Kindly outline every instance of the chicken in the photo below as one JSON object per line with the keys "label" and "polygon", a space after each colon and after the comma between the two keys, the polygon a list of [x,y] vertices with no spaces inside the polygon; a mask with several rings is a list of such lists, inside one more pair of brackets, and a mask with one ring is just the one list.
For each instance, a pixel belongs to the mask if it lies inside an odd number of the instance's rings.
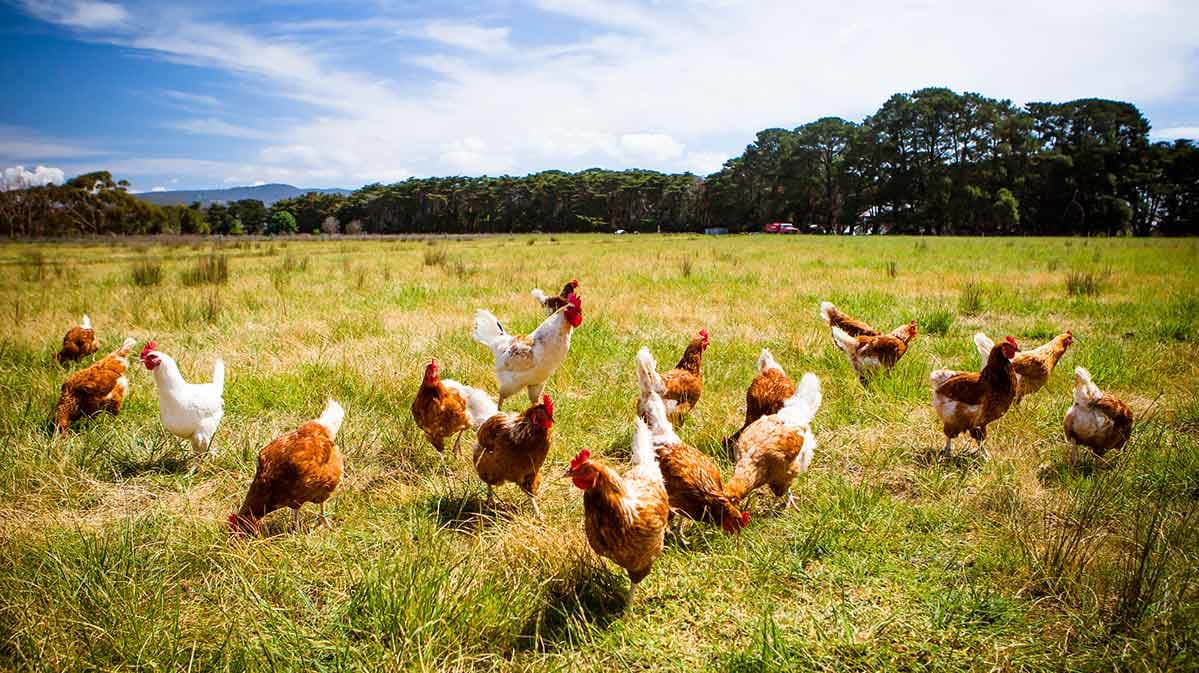
{"label": "chicken", "polygon": [[74,373],[62,384],[60,396],[55,412],[55,425],[60,432],[65,432],[72,422],[82,417],[94,415],[102,411],[115,415],[119,412],[124,399],[129,394],[130,384],[126,374],[128,366],[128,357],[137,340],[130,337],[125,339],[121,347],[88,367]]}
{"label": "chicken", "polygon": [[55,357],[60,364],[64,364],[69,361],[77,361],[96,352],[98,348],[94,330],[88,315],[84,314],[79,325],[71,328],[63,337],[62,347]]}
{"label": "chicken", "polygon": [[842,312],[833,303],[825,301],[820,304],[820,317],[831,327],[838,327],[851,337],[864,336],[878,336],[882,334],[869,325]]}
{"label": "chicken", "polygon": [[879,368],[890,371],[906,352],[911,340],[917,336],[917,322],[913,320],[887,334],[879,332],[870,326],[843,313],[829,302],[821,302],[820,315],[830,326],[834,344],[844,352],[863,383],[869,373]]}
{"label": "chicken", "polygon": [[795,394],[796,385],[775,360],[769,349],[762,349],[757,364],[758,373],[746,391],[746,406],[745,421],[739,430],[724,440],[724,447],[732,452],[742,432],[760,417],[778,412],[783,406],[786,400]]}
{"label": "chicken", "polygon": [[725,494],[721,473],[712,459],[695,448],[682,442],[668,420],[663,402],[656,393],[651,393],[646,404],[652,441],[672,512],[678,512],[693,520],[721,526],[726,533],[737,533],[749,522],[749,512],[741,512]]}
{"label": "chicken", "polygon": [[689,343],[676,367],[661,375],[656,372],[656,361],[646,347],[642,347],[637,355],[637,371],[640,391],[638,403],[638,414],[646,419],[645,403],[651,393],[657,393],[665,404],[668,417],[672,424],[681,426],[699,400],[703,390],[702,359],[710,341],[707,330],[701,330]]}
{"label": "chicken", "polygon": [[142,364],[153,374],[158,393],[160,417],[165,428],[176,437],[189,440],[196,454],[208,451],[214,456],[216,452],[212,441],[222,419],[224,410],[223,392],[225,375],[223,362],[218,358],[214,364],[211,383],[193,384],[184,380],[174,359],[170,356],[157,350],[156,342],[150,340],[143,349],[140,356]]}
{"label": "chicken", "polygon": [[505,399],[525,389],[531,404],[537,405],[546,382],[566,358],[569,350],[572,331],[581,325],[583,318],[581,299],[578,294],[572,294],[566,306],[554,312],[530,335],[509,335],[494,315],[483,309],[477,310],[473,336],[476,341],[488,347],[493,353],[499,388],[498,407],[502,408]]}
{"label": "chicken", "polygon": [[337,487],[343,474],[343,457],[335,441],[346,414],[340,404],[330,398],[319,419],[302,424],[297,430],[274,439],[259,452],[256,472],[240,510],[228,516],[228,525],[233,533],[257,534],[260,520],[273,511],[285,507],[293,509],[292,530],[299,530],[301,507],[307,503],[319,504],[321,525],[329,525],[324,504]]}
{"label": "chicken", "polygon": [[432,359],[425,369],[423,381],[411,406],[411,413],[416,423],[436,450],[443,453],[445,438],[456,434],[454,449],[455,454],[459,453],[462,434],[468,428],[478,428],[492,414],[494,407],[485,391],[469,387],[450,379],[439,379],[437,363]]}
{"label": "chicken", "polygon": [[943,429],[946,439],[944,454],[949,456],[953,438],[965,431],[976,440],[980,454],[984,459],[988,456],[984,446],[987,425],[1005,415],[1016,395],[1016,377],[1011,361],[1019,349],[1015,340],[1009,335],[1004,342],[992,348],[985,365],[979,373],[961,372],[944,369],[933,371],[930,376],[933,387],[933,406],[943,423]]}
{"label": "chicken", "polygon": [[[1072,331],[1068,331],[1035,349],[1018,352],[1012,360],[1012,365],[1016,375],[1017,387],[1015,402],[1018,405],[1023,397],[1038,391],[1047,383],[1059,360],[1073,342]],[[982,332],[974,334],[974,341],[979,352],[985,362],[994,346],[993,342]]]}
{"label": "chicken", "polygon": [[1077,463],[1078,445],[1089,447],[1099,458],[1109,451],[1121,449],[1130,438],[1134,419],[1131,411],[1125,403],[1112,395],[1103,393],[1093,381],[1089,371],[1078,366],[1075,370],[1074,401],[1066,415],[1064,424],[1066,437],[1071,442],[1070,463]]}
{"label": "chicken", "polygon": [[557,296],[548,296],[539,288],[534,288],[531,292],[532,296],[546,309],[548,315],[552,315],[555,311],[568,305],[569,297],[575,293],[579,285],[579,281],[575,278],[568,282]]}
{"label": "chicken", "polygon": [[794,394],[787,398],[779,411],[760,417],[741,433],[737,446],[737,459],[732,477],[725,486],[725,494],[738,507],[747,495],[763,485],[768,486],[777,498],[787,496],[787,506],[793,506],[795,500],[790,488],[794,479],[808,469],[816,447],[816,441],[810,425],[822,401],[820,381],[815,374],[809,372],[803,376]]}
{"label": "chicken", "polygon": [[521,413],[501,412],[486,398],[492,412],[477,430],[477,443],[473,451],[473,461],[477,474],[487,486],[487,502],[489,507],[494,505],[494,487],[509,482],[517,484],[530,498],[535,515],[540,519],[541,515],[536,499],[541,479],[540,471],[550,448],[554,409],[552,399],[546,394],[540,404],[531,406]]}
{"label": "chicken", "polygon": [[583,491],[584,527],[591,548],[599,555],[612,560],[627,572],[631,583],[628,601],[632,602],[637,584],[647,576],[663,549],[665,529],[670,515],[669,499],[655,454],[649,429],[641,418],[636,418],[630,468],[621,475],[604,463],[592,460],[590,451],[585,449],[575,456],[566,473],[577,487]]}

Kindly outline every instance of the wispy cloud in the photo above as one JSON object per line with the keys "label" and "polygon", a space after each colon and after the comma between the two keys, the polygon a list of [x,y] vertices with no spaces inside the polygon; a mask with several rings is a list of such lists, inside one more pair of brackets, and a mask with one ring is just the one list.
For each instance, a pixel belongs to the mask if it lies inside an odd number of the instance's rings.
{"label": "wispy cloud", "polygon": [[[615,0],[528,0],[524,8],[579,27],[531,42],[501,11],[485,19],[399,18],[383,13],[280,23],[233,24],[205,19],[202,13],[138,4],[118,29],[102,21],[86,37],[148,52],[161,59],[213,69],[246,80],[257,93],[301,102],[291,122],[273,124],[270,132],[240,126],[203,111],[172,124],[181,131],[246,139],[251,155],[246,163],[215,161],[163,172],[195,179],[287,179],[343,184],[429,174],[517,172],[598,165],[710,172],[742,148],[759,128],[796,125],[830,113],[860,120],[894,92],[938,84],[1021,101],[1100,96],[1143,102],[1194,99],[1199,93],[1195,68],[1199,3],[1177,0],[1130,4],[1121,0],[1013,0],[1001,6],[931,0],[917,4],[852,1],[837,7],[804,3],[702,0],[686,5]],[[386,54],[400,64],[384,69],[349,58],[351,37],[401,34],[404,46]],[[48,0],[55,10],[32,13],[70,28],[79,3]],[[217,109],[208,96],[180,90],[174,99]],[[985,24],[987,31],[961,29]]]}
{"label": "wispy cloud", "polygon": [[200,118],[172,122],[167,126],[191,134],[204,135],[255,140],[279,140],[278,134],[258,129],[233,124],[217,118]]}
{"label": "wispy cloud", "polygon": [[188,105],[216,108],[222,107],[222,102],[213,96],[175,90],[162,90],[160,93],[167,99],[180,103]]}
{"label": "wispy cloud", "polygon": [[1159,129],[1153,129],[1151,134],[1153,138],[1162,140],[1185,139],[1195,139],[1199,140],[1199,125],[1192,125],[1190,126],[1176,126]]}
{"label": "wispy cloud", "polygon": [[45,160],[94,156],[102,153],[93,148],[54,138],[47,138],[30,129],[20,127],[0,125],[0,161],[12,163],[30,163]]}

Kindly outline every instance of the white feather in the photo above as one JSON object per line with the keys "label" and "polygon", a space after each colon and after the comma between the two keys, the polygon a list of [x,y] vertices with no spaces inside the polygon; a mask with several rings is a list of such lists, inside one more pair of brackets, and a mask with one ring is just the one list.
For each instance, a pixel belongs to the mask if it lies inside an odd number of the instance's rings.
{"label": "white feather", "polygon": [[763,348],[757,362],[757,369],[759,374],[774,368],[785,375],[785,371],[777,362],[769,349]]}
{"label": "white feather", "polygon": [[635,421],[635,428],[631,454],[631,472],[635,472],[647,478],[660,482],[662,481],[662,475],[658,465],[650,431],[645,422],[639,416]]}
{"label": "white feather", "polygon": [[92,329],[92,324],[90,318],[87,314],[83,314],[81,320],[80,327],[84,329]]}
{"label": "white feather", "polygon": [[1075,384],[1073,394],[1074,400],[1076,404],[1089,406],[1100,400],[1103,396],[1101,389],[1094,383],[1088,370],[1080,366],[1075,368]]}
{"label": "white feather", "polygon": [[981,356],[984,363],[988,360],[991,351],[994,347],[994,342],[982,332],[974,334],[974,342],[978,351]]}
{"label": "white feather", "polygon": [[810,424],[821,404],[822,400],[820,381],[814,373],[808,372],[803,375],[795,393],[785,401],[783,407],[776,415],[787,425],[793,427],[805,426]]}
{"label": "white feather", "polygon": [[820,305],[820,315],[823,320],[830,325],[832,324],[831,313],[832,311],[836,310],[835,305],[827,301],[823,301]]}
{"label": "white feather", "polygon": [[345,412],[343,407],[337,402],[330,398],[325,408],[317,422],[328,430],[331,436],[335,438],[339,431],[344,419]]}

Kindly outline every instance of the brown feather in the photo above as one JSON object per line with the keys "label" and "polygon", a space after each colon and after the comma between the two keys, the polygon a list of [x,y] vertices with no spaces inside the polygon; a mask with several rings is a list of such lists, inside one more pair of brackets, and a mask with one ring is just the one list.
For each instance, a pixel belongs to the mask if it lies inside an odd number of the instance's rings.
{"label": "brown feather", "polygon": [[259,452],[256,473],[238,514],[240,520],[253,523],[270,513],[284,507],[297,509],[306,503],[324,503],[338,486],[343,473],[343,457],[327,428],[314,420],[301,425],[297,430],[274,439]]}

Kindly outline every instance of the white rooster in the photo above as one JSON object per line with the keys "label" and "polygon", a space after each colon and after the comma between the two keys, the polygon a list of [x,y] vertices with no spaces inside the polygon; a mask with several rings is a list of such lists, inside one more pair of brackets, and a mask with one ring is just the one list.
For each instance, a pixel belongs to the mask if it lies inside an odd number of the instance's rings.
{"label": "white rooster", "polygon": [[560,308],[542,322],[536,330],[527,336],[508,334],[495,316],[482,308],[477,311],[473,336],[476,341],[490,348],[494,356],[496,374],[499,384],[498,406],[502,408],[505,399],[525,389],[533,405],[539,404],[545,383],[565,359],[569,351],[572,330],[582,324],[583,316],[579,294],[571,294],[565,307]]}
{"label": "white rooster", "polygon": [[211,442],[223,417],[224,364],[219,358],[215,363],[211,383],[193,384],[184,380],[174,359],[156,349],[156,343],[150,340],[142,351],[141,360],[145,367],[153,373],[158,393],[161,420],[168,431],[177,436],[190,441],[197,454],[206,451],[216,455]]}

